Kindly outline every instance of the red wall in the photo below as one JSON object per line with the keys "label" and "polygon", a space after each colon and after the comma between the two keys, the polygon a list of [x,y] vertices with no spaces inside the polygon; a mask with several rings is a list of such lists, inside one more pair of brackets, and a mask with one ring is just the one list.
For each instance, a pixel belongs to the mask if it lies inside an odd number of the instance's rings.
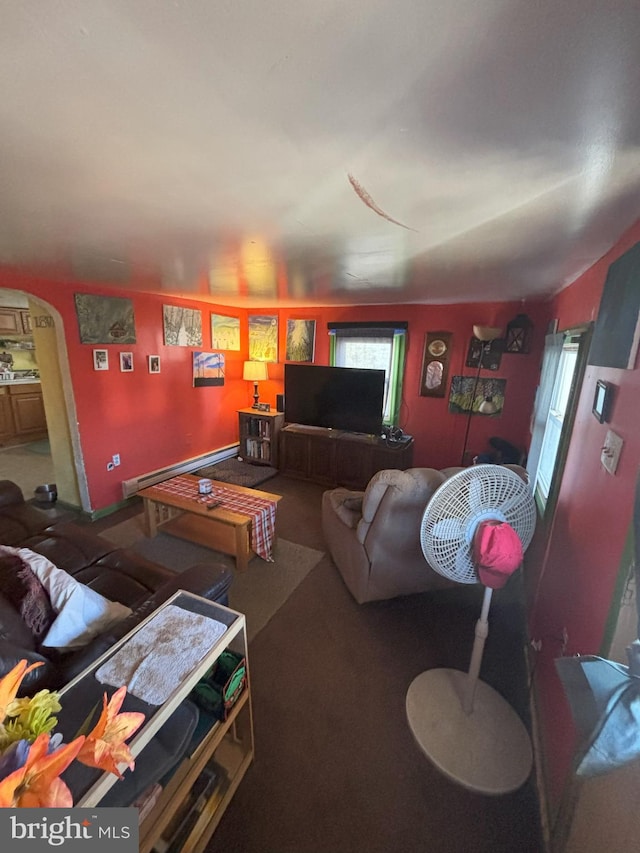
{"label": "red wall", "polygon": [[[533,346],[529,355],[503,355],[499,371],[490,374],[507,380],[504,411],[498,418],[473,416],[468,439],[468,461],[477,453],[487,451],[487,437],[498,435],[525,449],[529,440],[529,425],[548,315],[548,307],[541,303],[528,305],[523,309],[519,302],[443,305],[368,306],[355,309],[323,308],[317,332],[321,347],[316,346],[316,360],[327,364],[328,350],[327,322],[405,320],[409,322],[408,347],[399,425],[415,438],[414,465],[422,467],[444,467],[460,464],[468,417],[448,413],[448,397],[440,398],[422,397],[419,393],[425,336],[428,331],[448,331],[453,333],[452,348],[449,366],[449,382],[453,375],[476,376],[476,369],[464,367],[473,324],[505,326],[519,312],[525,310],[534,323]],[[489,375],[483,370],[482,377]]]}
{"label": "red wall", "polygon": [[[426,331],[451,331],[453,337],[449,376],[457,374],[475,376],[475,369],[464,366],[473,324],[505,326],[520,310],[526,310],[534,322],[534,345],[530,355],[503,355],[501,368],[494,374],[507,380],[504,412],[497,418],[473,417],[468,442],[469,457],[487,449],[486,439],[496,434],[525,449],[528,441],[528,427],[548,313],[545,305],[493,304],[382,306],[300,309],[229,309],[191,298],[176,298],[131,290],[138,342],[127,346],[107,345],[110,355],[110,371],[95,372],[92,360],[93,345],[80,344],[73,293],[80,291],[123,296],[123,290],[42,279],[6,271],[0,272],[0,287],[18,289],[38,296],[60,311],[63,322],[91,503],[94,510],[110,506],[122,499],[121,481],[224,446],[237,440],[237,409],[251,404],[252,387],[242,379],[242,362],[247,358],[248,314],[278,314],[281,359],[285,353],[286,321],[290,317],[316,319],[315,362],[328,364],[329,342],[327,327],[328,321],[405,320],[409,322],[408,348],[400,426],[415,438],[415,466],[443,467],[460,463],[467,417],[449,414],[447,398],[428,398],[418,396]],[[162,303],[181,304],[203,310],[203,349],[211,348],[209,315],[212,311],[241,317],[241,352],[226,352],[225,386],[193,389],[191,373],[191,349],[163,345]],[[283,362],[269,365],[270,381],[260,383],[260,399],[275,405],[275,394],[283,390]],[[134,372],[120,373],[118,352],[131,349],[134,354]],[[149,375],[146,361],[149,354],[161,355],[161,374]],[[105,468],[113,453],[120,453],[122,465],[111,473]]]}
{"label": "red wall", "polygon": [[[567,654],[601,654],[601,644],[632,513],[633,498],[640,457],[640,431],[638,425],[640,390],[640,371],[636,362],[635,371],[588,366],[584,381],[552,530],[539,525],[535,546],[540,557],[537,587],[531,609],[530,628],[532,637],[543,640],[535,671],[536,692],[548,777],[548,790],[552,810],[557,807],[568,775],[575,748],[575,736],[567,702],[555,671],[554,661],[561,653],[563,628],[568,636]],[[597,317],[602,291],[609,264],[640,240],[639,222],[607,255],[552,301],[552,316],[559,318],[559,328],[563,329]],[[609,424],[599,424],[591,412],[596,379],[604,379],[617,387]],[[609,427],[621,436],[625,442],[615,477],[606,472],[600,463],[600,453]]]}

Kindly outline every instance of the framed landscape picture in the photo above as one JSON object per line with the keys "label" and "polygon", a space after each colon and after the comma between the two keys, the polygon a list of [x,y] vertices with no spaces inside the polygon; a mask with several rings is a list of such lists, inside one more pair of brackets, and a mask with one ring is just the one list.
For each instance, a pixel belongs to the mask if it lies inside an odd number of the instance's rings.
{"label": "framed landscape picture", "polygon": [[249,315],[249,360],[255,361],[278,362],[278,316],[266,315]]}
{"label": "framed landscape picture", "polygon": [[185,346],[202,346],[202,322],[200,310],[177,306],[163,305],[164,345]]}
{"label": "framed landscape picture", "polygon": [[221,353],[212,353],[195,351],[193,354],[193,387],[220,386],[224,386],[224,380],[225,356]]}
{"label": "framed landscape picture", "polygon": [[240,319],[235,317],[211,313],[211,322],[212,348],[221,350],[240,351]]}
{"label": "framed landscape picture", "polygon": [[303,362],[313,362],[316,320],[292,319],[287,319],[286,353],[285,358],[288,361]]}

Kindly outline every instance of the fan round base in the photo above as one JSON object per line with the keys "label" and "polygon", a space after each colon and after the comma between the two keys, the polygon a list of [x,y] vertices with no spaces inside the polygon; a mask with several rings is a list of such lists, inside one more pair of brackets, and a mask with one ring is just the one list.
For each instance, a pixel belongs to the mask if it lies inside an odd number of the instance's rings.
{"label": "fan round base", "polygon": [[457,670],[441,668],[424,672],[415,678],[409,688],[406,699],[406,709],[409,725],[418,744],[425,754],[444,775],[468,789],[487,794],[504,794],[518,789],[528,778],[532,767],[532,750],[529,736],[521,720],[504,698],[488,685],[480,680],[476,681],[473,709],[468,715],[464,710],[463,701],[468,674]]}

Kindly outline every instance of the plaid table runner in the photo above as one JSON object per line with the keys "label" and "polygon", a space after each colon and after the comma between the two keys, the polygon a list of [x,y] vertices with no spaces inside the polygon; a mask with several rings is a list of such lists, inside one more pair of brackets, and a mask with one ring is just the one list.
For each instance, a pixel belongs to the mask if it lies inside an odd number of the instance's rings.
{"label": "plaid table runner", "polygon": [[179,476],[157,484],[153,488],[166,493],[188,499],[204,505],[219,501],[221,508],[251,517],[251,546],[255,553],[267,561],[273,561],[272,551],[275,529],[276,501],[266,499],[237,492],[224,486],[215,486],[213,494],[199,495],[197,482],[185,476]]}

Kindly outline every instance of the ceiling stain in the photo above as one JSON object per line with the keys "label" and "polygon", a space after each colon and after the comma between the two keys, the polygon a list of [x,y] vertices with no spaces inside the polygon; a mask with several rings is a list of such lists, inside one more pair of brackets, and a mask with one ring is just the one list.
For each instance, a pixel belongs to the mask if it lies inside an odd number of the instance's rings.
{"label": "ceiling stain", "polygon": [[348,179],[356,193],[365,204],[368,207],[380,216],[390,222],[408,230],[417,233],[417,230],[406,225],[395,219],[389,215],[376,204],[370,195],[352,175],[348,173]]}

